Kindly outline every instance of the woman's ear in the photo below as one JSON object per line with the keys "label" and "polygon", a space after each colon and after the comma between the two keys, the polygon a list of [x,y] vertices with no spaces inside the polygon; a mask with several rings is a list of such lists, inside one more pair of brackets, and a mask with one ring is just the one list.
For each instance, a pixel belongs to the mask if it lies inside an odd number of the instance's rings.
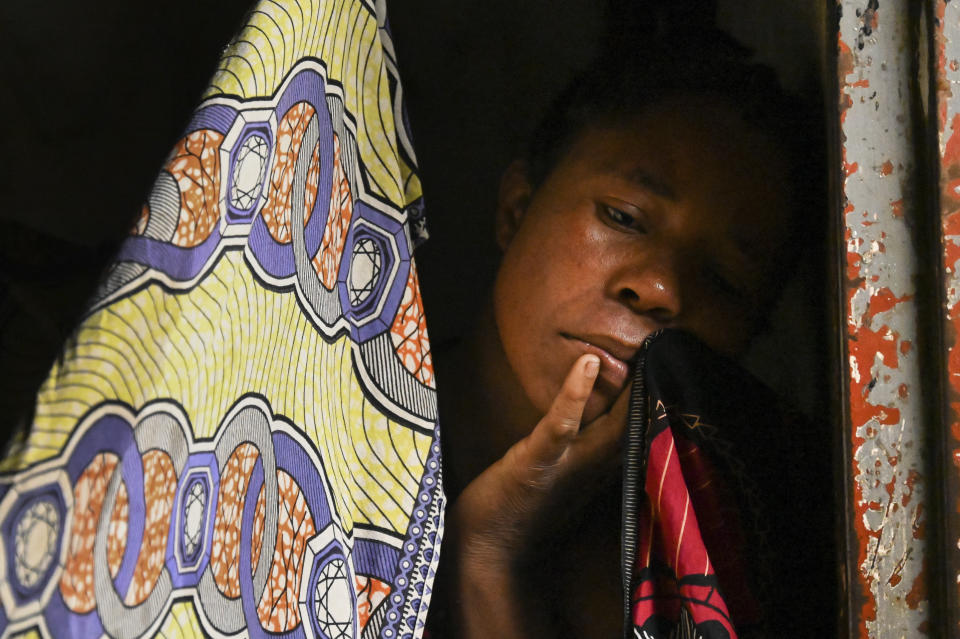
{"label": "woman's ear", "polygon": [[496,213],[495,228],[496,240],[501,251],[505,251],[519,228],[531,198],[533,189],[529,177],[527,163],[521,160],[515,160],[508,167],[501,178]]}

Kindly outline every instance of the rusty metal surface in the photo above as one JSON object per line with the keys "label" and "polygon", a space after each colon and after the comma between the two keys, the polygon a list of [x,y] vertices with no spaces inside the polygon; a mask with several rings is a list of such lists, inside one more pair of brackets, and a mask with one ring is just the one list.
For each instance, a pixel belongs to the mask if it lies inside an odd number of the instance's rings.
{"label": "rusty metal surface", "polygon": [[936,114],[940,186],[939,193],[942,260],[942,291],[946,378],[945,390],[947,396],[945,442],[950,461],[944,479],[946,538],[944,563],[950,583],[946,604],[952,637],[960,635],[960,516],[960,5],[948,0],[934,0],[935,31],[934,54]]}
{"label": "rusty metal surface", "polygon": [[921,380],[917,342],[916,279],[920,268],[911,229],[922,212],[916,197],[918,142],[915,138],[917,76],[915,39],[910,32],[910,0],[839,0],[838,67],[843,174],[842,189],[846,261],[843,279],[846,371],[847,482],[849,492],[847,574],[851,636],[881,638],[926,636],[929,628],[928,545],[925,532],[927,485]]}

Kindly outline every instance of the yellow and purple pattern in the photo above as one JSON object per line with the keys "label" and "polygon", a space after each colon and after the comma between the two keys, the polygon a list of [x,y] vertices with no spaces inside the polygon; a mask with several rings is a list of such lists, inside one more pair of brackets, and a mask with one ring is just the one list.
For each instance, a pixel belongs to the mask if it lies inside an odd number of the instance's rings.
{"label": "yellow and purple pattern", "polygon": [[234,42],[227,48],[203,101],[163,167],[135,225],[86,314],[38,395],[34,422],[23,443],[4,461],[0,487],[0,636],[400,638],[420,636],[442,534],[443,508],[433,369],[412,249],[425,235],[414,155],[403,119],[402,95],[383,5],[357,0],[265,0],[255,6]]}

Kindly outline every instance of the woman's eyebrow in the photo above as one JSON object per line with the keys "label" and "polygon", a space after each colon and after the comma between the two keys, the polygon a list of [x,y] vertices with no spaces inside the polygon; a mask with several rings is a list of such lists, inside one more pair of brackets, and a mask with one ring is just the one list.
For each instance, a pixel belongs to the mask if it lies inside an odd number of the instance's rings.
{"label": "woman's eyebrow", "polygon": [[632,183],[661,197],[672,200],[677,200],[677,196],[675,191],[672,186],[662,179],[639,167],[626,170],[621,167],[608,167],[608,172],[616,177]]}

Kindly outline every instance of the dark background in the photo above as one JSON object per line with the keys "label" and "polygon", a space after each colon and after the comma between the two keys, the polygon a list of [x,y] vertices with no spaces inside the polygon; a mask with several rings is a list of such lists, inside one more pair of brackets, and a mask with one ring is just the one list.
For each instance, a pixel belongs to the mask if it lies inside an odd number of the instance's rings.
{"label": "dark background", "polygon": [[[8,424],[31,407],[34,393],[74,323],[99,274],[137,214],[155,174],[196,104],[224,45],[242,23],[247,4],[222,0],[80,3],[60,1],[43,4],[0,2],[0,58],[3,62],[0,210],[5,229],[0,239],[0,416]],[[431,334],[436,343],[458,336],[483,301],[499,256],[493,242],[492,215],[499,175],[521,148],[537,117],[552,97],[591,56],[612,40],[643,38],[658,21],[671,20],[694,38],[698,29],[715,21],[758,52],[758,58],[777,68],[786,87],[819,99],[826,4],[775,0],[662,1],[650,0],[459,0],[398,0],[390,4],[390,18],[422,177],[431,239],[417,252]],[[748,362],[770,384],[811,414],[823,399],[827,327],[823,264],[809,259],[797,264],[770,334],[759,340]]]}

